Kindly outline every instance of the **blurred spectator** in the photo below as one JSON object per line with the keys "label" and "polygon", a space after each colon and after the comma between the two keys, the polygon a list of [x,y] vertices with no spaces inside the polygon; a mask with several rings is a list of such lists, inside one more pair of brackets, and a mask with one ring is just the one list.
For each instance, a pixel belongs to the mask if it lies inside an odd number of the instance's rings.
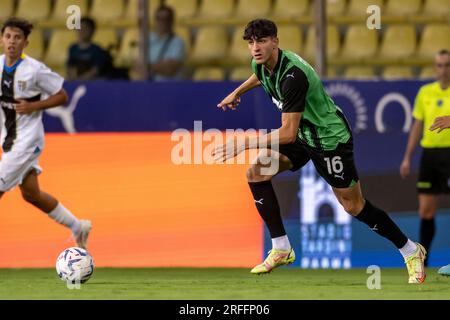
{"label": "blurred spectator", "polygon": [[112,66],[112,59],[109,53],[96,44],[91,42],[96,29],[96,24],[93,19],[85,17],[81,19],[81,27],[78,33],[78,42],[72,45],[69,49],[69,54],[67,63],[68,73],[68,79],[90,80],[102,78],[107,78],[111,72]]}
{"label": "blurred spectator", "polygon": [[174,33],[174,29],[175,14],[174,10],[170,7],[163,5],[157,9],[155,14],[156,28],[155,32],[150,33],[149,47],[149,64],[151,79],[156,81],[177,80],[182,78],[182,67],[186,57],[184,41]]}

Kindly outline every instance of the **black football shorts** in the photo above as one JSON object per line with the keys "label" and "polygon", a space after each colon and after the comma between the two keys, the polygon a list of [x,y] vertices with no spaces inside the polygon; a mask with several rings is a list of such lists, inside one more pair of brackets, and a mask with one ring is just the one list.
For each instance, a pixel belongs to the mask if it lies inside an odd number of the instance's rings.
{"label": "black football shorts", "polygon": [[352,186],[357,183],[359,179],[354,161],[353,146],[353,141],[351,137],[347,143],[339,143],[336,149],[328,151],[314,148],[298,140],[294,144],[280,145],[279,148],[279,152],[289,158],[293,165],[290,171],[296,171],[303,167],[311,159],[319,174],[326,180],[329,185],[336,188],[347,188]]}

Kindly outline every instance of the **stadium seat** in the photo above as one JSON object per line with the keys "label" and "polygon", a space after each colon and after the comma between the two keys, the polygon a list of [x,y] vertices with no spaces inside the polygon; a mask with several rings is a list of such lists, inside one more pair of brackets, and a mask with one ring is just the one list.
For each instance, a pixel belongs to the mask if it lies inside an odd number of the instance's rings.
{"label": "stadium seat", "polygon": [[290,50],[300,55],[301,55],[303,48],[303,38],[301,30],[298,25],[280,25],[278,29],[279,44],[282,49]]}
{"label": "stadium seat", "polygon": [[0,22],[4,22],[5,20],[11,16],[13,16],[14,6],[14,0],[3,0],[1,1],[0,2]]}
{"label": "stadium seat", "polygon": [[51,36],[45,56],[44,60],[46,64],[52,67],[56,67],[56,68],[65,66],[68,56],[68,51],[70,46],[77,41],[77,32],[72,31],[64,29],[57,29],[52,32]]}
{"label": "stadium seat", "polygon": [[416,33],[415,26],[408,24],[404,24],[400,25],[390,25],[387,29],[382,40],[379,55],[380,58],[385,59],[397,59],[410,56],[414,54],[416,47]]}
{"label": "stadium seat", "polygon": [[247,42],[243,38],[243,31],[239,28],[235,28],[232,38],[229,51],[230,64],[245,64],[250,63],[251,59],[251,54],[249,51]]}
{"label": "stadium seat", "polygon": [[123,18],[124,14],[124,4],[122,0],[93,0],[91,10],[91,16],[94,17],[99,24],[109,25],[113,25],[116,20]]}
{"label": "stadium seat", "polygon": [[67,69],[65,65],[63,66],[51,66],[50,69],[54,72],[60,75],[64,78],[68,77],[67,76]]}
{"label": "stadium seat", "polygon": [[243,66],[241,67],[237,67],[232,69],[230,73],[230,78],[229,76],[230,81],[243,81],[247,80],[252,74],[253,72],[250,67],[251,66]]}
{"label": "stadium seat", "polygon": [[[337,26],[333,24],[327,25],[327,58],[332,58],[338,56],[340,46],[339,33]],[[316,47],[315,49],[316,41],[316,37],[315,28],[311,26],[308,29],[305,47],[302,55],[308,62],[312,63],[315,61],[316,53]]]}
{"label": "stadium seat", "polygon": [[378,38],[377,30],[371,30],[366,27],[366,25],[357,24],[353,25],[350,25],[346,33],[340,58],[344,60],[353,62],[359,59],[366,59],[370,58],[374,56],[377,50]]}
{"label": "stadium seat", "polygon": [[258,17],[259,18],[264,17],[268,15],[271,9],[271,0],[239,0],[237,4],[236,12],[236,16],[242,19],[249,19]]}
{"label": "stadium seat", "polygon": [[419,57],[431,60],[434,55],[441,49],[450,49],[450,26],[447,24],[429,24],[424,27],[419,45],[418,51],[417,53]]}
{"label": "stadium seat", "polygon": [[448,0],[426,0],[424,4],[423,10],[422,13],[428,15],[450,15],[450,1]]}
{"label": "stadium seat", "polygon": [[346,68],[344,75],[346,78],[353,79],[371,79],[376,77],[375,73],[373,68],[369,66],[350,66]]}
{"label": "stadium seat", "polygon": [[326,72],[326,76],[325,78],[329,79],[333,79],[338,77],[337,69],[336,67],[328,66]]}
{"label": "stadium seat", "polygon": [[200,19],[204,19],[208,20],[213,19],[227,18],[231,16],[234,11],[234,0],[202,0],[200,4],[199,12],[198,16]]}
{"label": "stadium seat", "polygon": [[93,42],[97,44],[106,50],[115,49],[117,50],[118,44],[118,38],[115,29],[111,28],[100,28],[96,30],[96,31],[93,38]]}
{"label": "stadium seat", "polygon": [[383,11],[383,0],[349,0],[349,2],[346,13],[349,15],[358,16],[362,16],[366,17],[368,13],[367,12],[367,8],[372,5],[376,5],[380,7]]}
{"label": "stadium seat", "polygon": [[187,56],[189,56],[190,52],[191,52],[192,44],[191,38],[190,31],[188,27],[176,27],[175,30],[175,34],[180,37],[183,41],[185,46]]}
{"label": "stadium seat", "polygon": [[[119,19],[113,23],[114,26],[121,27],[137,27],[138,21],[138,0],[128,0],[125,4],[126,6],[124,10],[124,15],[122,19]],[[152,25],[154,24],[154,17],[156,9],[160,6],[160,0],[153,0],[149,2],[148,14],[149,18],[149,24]]]}
{"label": "stadium seat", "polygon": [[31,32],[31,33],[28,38],[29,43],[25,49],[24,50],[25,54],[33,58],[38,60],[42,60],[44,52],[44,40],[43,33],[41,29],[36,29]]}
{"label": "stadium seat", "polygon": [[347,4],[346,0],[327,0],[326,6],[326,10],[327,16],[332,17],[341,16],[346,8],[346,4]]}
{"label": "stadium seat", "polygon": [[412,70],[411,67],[405,66],[388,66],[384,68],[382,76],[385,79],[390,80],[405,79],[409,79],[413,78]]}
{"label": "stadium seat", "polygon": [[33,22],[37,22],[48,18],[50,11],[50,1],[46,0],[20,0],[17,7],[16,16],[27,19]]}
{"label": "stadium seat", "polygon": [[175,16],[177,20],[183,20],[187,18],[190,18],[196,15],[197,11],[197,0],[165,0],[165,4],[173,8],[175,12]]}
{"label": "stadium seat", "polygon": [[417,14],[421,8],[421,5],[422,1],[420,0],[388,0],[385,6],[385,11],[384,9],[383,14],[394,16],[401,16],[408,15]]}
{"label": "stadium seat", "polygon": [[274,19],[277,20],[281,19],[298,18],[304,16],[308,14],[309,6],[309,0],[275,0],[274,7],[272,13]]}
{"label": "stadium seat", "polygon": [[139,34],[137,28],[131,28],[127,29],[123,35],[120,45],[119,51],[116,57],[115,64],[121,67],[127,67],[131,66],[134,61],[136,61],[138,54]]}
{"label": "stadium seat", "polygon": [[89,15],[88,8],[88,1],[86,0],[56,0],[50,18],[48,22],[56,24],[66,20],[68,16],[67,9],[69,6],[74,5],[79,6],[82,16],[87,16]]}
{"label": "stadium seat", "polygon": [[198,68],[194,71],[193,78],[194,81],[221,81],[225,80],[225,73],[223,69],[219,67],[200,67],[202,68]]}
{"label": "stadium seat", "polygon": [[206,26],[199,29],[195,38],[191,61],[195,64],[205,64],[217,62],[223,58],[224,58],[227,51],[228,45],[228,39],[226,30],[224,27],[216,26]]}
{"label": "stadium seat", "polygon": [[432,79],[436,78],[436,72],[434,68],[429,66],[427,67],[423,67],[420,72],[419,77],[419,78],[424,79]]}

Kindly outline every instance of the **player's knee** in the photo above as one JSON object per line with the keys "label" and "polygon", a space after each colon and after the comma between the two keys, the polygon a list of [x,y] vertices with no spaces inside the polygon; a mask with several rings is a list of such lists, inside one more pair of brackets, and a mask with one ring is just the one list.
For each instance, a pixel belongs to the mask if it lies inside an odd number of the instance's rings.
{"label": "player's knee", "polygon": [[435,211],[434,209],[430,208],[420,208],[419,212],[420,216],[420,218],[425,219],[430,219],[434,217]]}
{"label": "player's knee", "polygon": [[359,205],[357,201],[353,201],[349,199],[340,199],[340,202],[346,212],[351,215],[354,216],[358,215],[361,211],[362,210],[361,205]]}
{"label": "player's knee", "polygon": [[40,195],[35,193],[26,192],[22,192],[22,196],[25,201],[33,205],[35,205],[39,203],[40,199]]}
{"label": "player's knee", "polygon": [[246,175],[247,177],[247,181],[250,182],[258,182],[267,181],[271,179],[273,177],[269,175],[262,175],[261,173],[261,169],[260,167],[256,165],[252,165],[247,171]]}

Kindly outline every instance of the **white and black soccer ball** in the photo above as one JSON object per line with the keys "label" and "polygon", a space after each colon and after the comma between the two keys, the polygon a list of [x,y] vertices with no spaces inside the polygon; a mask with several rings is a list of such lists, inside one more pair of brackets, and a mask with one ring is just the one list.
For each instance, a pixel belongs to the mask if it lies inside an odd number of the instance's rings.
{"label": "white and black soccer ball", "polygon": [[87,250],[77,247],[72,247],[63,251],[58,257],[56,263],[56,270],[58,275],[60,279],[68,283],[83,283],[89,280],[93,273],[94,269],[94,262],[92,257]]}

